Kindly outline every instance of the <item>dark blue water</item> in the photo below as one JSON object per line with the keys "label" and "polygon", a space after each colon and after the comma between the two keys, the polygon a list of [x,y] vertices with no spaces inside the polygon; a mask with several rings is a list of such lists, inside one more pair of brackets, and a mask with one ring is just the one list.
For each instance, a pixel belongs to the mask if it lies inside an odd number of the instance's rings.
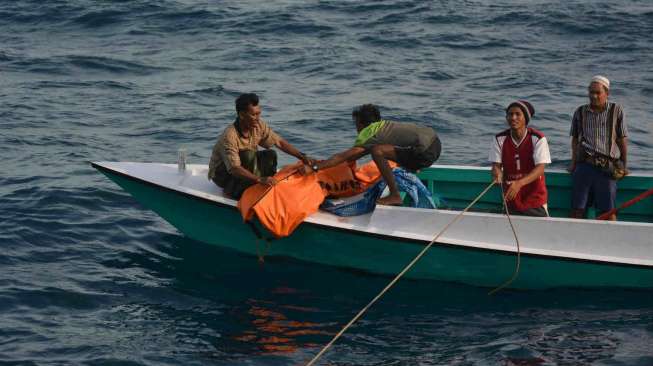
{"label": "dark blue water", "polygon": [[[306,361],[388,282],[388,278],[272,257],[262,267],[252,258],[186,239],[159,217],[141,207],[86,163],[95,160],[174,162],[180,145],[189,148],[192,163],[206,163],[216,136],[234,116],[233,101],[240,92],[259,92],[265,117],[280,134],[305,151],[320,158],[349,146],[355,134],[349,116],[354,105],[370,102],[380,105],[385,117],[430,124],[440,132],[444,147],[441,163],[484,165],[491,136],[504,127],[503,109],[514,98],[527,98],[537,109],[532,124],[548,135],[555,168],[568,164],[570,118],[575,107],[586,102],[585,89],[590,76],[601,72],[613,81],[611,99],[624,104],[630,132],[630,169],[653,172],[652,104],[653,92],[653,4],[649,1],[525,1],[386,1],[364,2],[334,1],[94,1],[88,0],[16,1],[0,0],[0,365],[295,365]],[[653,365],[653,294],[649,291],[604,290],[506,291],[490,298],[486,289],[434,282],[401,281],[323,358],[324,365]]]}

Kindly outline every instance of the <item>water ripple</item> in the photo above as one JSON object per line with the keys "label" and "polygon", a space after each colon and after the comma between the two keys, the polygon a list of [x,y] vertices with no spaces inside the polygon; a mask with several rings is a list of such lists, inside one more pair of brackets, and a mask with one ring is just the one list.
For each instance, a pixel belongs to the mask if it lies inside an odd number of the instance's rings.
{"label": "water ripple", "polygon": [[[389,279],[282,258],[267,258],[262,266],[256,258],[190,240],[89,166],[88,160],[175,161],[178,147],[186,146],[193,162],[207,163],[215,138],[234,118],[234,98],[242,92],[259,93],[264,117],[285,139],[319,159],[351,146],[356,133],[351,121],[351,108],[362,103],[378,103],[385,118],[427,124],[436,128],[444,146],[441,163],[487,165],[487,145],[494,134],[505,128],[503,107],[514,98],[528,98],[538,111],[534,121],[547,135],[556,167],[568,160],[570,113],[587,101],[586,86],[590,75],[604,73],[614,82],[611,97],[626,107],[630,136],[629,165],[645,172],[653,170],[651,121],[653,11],[648,1],[579,1],[560,3],[531,0],[517,6],[511,1],[396,1],[242,2],[29,0],[0,2],[0,99],[0,319],[0,353],[5,364],[288,365],[306,363]],[[561,289],[552,291],[510,291],[488,298],[487,290],[452,284],[402,281],[326,354],[323,363],[403,365],[421,364],[494,365],[611,364],[648,365],[652,363],[653,301],[650,291]]]}

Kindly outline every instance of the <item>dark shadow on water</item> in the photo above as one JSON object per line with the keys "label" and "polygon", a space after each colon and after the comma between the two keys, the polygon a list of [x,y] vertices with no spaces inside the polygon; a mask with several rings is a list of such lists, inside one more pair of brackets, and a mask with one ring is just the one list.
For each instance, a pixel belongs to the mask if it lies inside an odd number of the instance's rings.
{"label": "dark shadow on water", "polygon": [[[293,288],[293,293],[300,293],[306,301],[356,303],[370,299],[390,281],[391,277],[350,269],[305,262],[285,257],[265,257],[263,264],[254,256],[202,243],[178,235],[162,234],[161,239],[156,245],[156,251],[166,254],[154,261],[134,253],[129,254],[134,261],[165,278],[170,278],[176,290],[209,300],[240,300],[256,295],[273,295],[279,287]],[[490,289],[454,283],[406,279],[399,281],[386,295],[380,303],[405,306],[408,302],[414,306],[421,304],[435,310],[453,307],[470,311],[508,309],[517,310],[535,305],[542,307],[586,307],[595,309],[621,307],[653,307],[653,291],[647,290],[612,288],[591,289],[575,288],[566,288],[539,290],[504,290],[492,296],[487,295]]]}

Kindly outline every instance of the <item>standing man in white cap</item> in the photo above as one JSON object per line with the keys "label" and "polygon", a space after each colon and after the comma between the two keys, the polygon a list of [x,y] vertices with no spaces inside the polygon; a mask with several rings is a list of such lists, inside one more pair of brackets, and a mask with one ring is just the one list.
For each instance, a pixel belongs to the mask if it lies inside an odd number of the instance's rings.
{"label": "standing man in white cap", "polygon": [[[572,150],[570,170],[573,176],[572,205],[571,218],[585,218],[587,205],[593,204],[597,212],[597,216],[614,208],[616,195],[616,181],[629,173],[626,168],[627,158],[627,127],[625,122],[623,109],[621,105],[609,102],[610,82],[606,77],[598,75],[591,79],[588,91],[590,103],[577,108],[573,116],[570,134],[572,138],[571,146]],[[616,215],[612,215],[609,220],[616,220]],[[588,202],[591,196],[594,202]]]}

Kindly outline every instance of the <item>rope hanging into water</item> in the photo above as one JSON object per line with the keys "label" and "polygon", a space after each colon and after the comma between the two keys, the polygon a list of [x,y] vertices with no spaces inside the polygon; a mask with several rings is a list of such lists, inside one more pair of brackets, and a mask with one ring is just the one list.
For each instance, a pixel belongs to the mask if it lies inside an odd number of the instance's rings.
{"label": "rope hanging into water", "polygon": [[379,299],[421,258],[436,241],[447,229],[461,218],[463,214],[467,212],[496,182],[492,181],[474,200],[439,232],[433,239],[398,275],[378,294],[352,319],[338,332],[328,344],[324,346],[322,350],[310,361],[305,366],[312,366],[350,326],[355,322]]}
{"label": "rope hanging into water", "polygon": [[503,189],[503,185],[501,185],[502,194],[502,198],[505,212],[514,237],[516,242],[517,248],[517,253],[516,264],[515,269],[511,278],[505,282],[489,292],[488,295],[492,295],[496,293],[510,284],[517,278],[520,268],[520,243],[517,234],[510,216],[508,208],[505,197],[505,193]]}

